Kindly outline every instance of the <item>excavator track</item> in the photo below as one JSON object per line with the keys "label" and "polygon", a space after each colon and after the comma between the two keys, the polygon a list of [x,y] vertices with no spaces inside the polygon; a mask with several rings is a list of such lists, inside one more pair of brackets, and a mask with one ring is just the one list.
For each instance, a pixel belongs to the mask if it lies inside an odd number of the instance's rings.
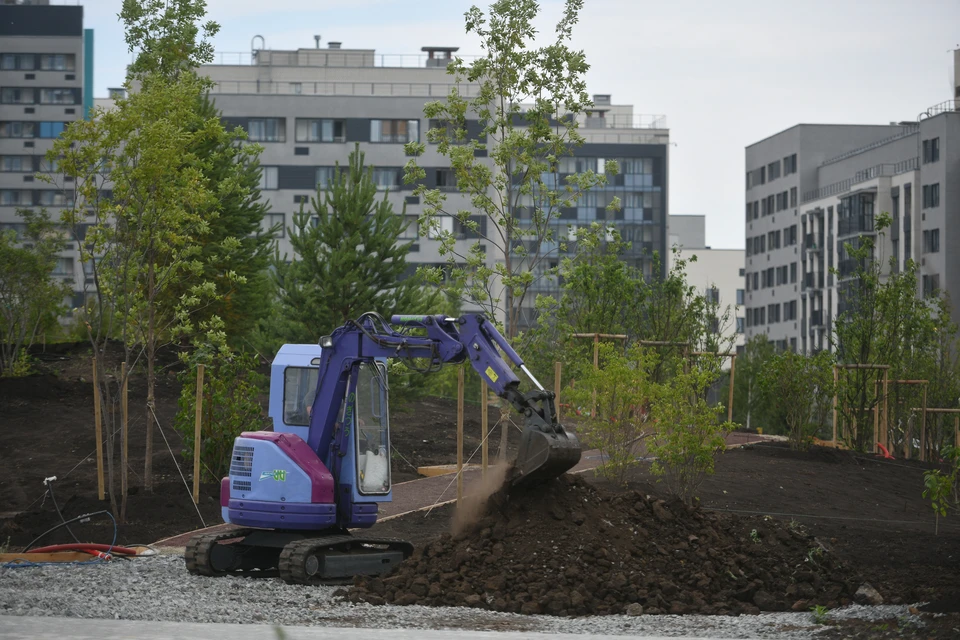
{"label": "excavator track", "polygon": [[253,531],[253,529],[235,529],[230,531],[221,533],[198,534],[190,539],[186,546],[184,555],[186,566],[189,572],[193,574],[213,577],[225,575],[235,570],[221,567],[217,568],[214,558],[214,550],[220,541],[238,538],[243,538]]}
{"label": "excavator track", "polygon": [[334,535],[325,537],[304,539],[289,543],[282,550],[279,560],[279,575],[287,584],[330,585],[349,583],[355,575],[373,575],[387,572],[412,554],[414,549],[411,543],[399,539],[359,537],[348,535]]}

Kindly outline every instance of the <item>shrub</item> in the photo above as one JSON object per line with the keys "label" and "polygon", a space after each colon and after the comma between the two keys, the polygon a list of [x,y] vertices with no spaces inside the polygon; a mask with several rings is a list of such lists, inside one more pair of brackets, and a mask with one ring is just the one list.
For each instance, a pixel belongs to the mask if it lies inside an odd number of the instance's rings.
{"label": "shrub", "polygon": [[[651,374],[657,359],[655,354],[638,346],[630,347],[624,354],[620,345],[600,344],[600,355],[602,366],[598,369],[587,369],[575,388],[563,393],[576,406],[585,407],[584,414],[580,419],[579,438],[589,446],[599,448],[604,456],[603,462],[597,470],[600,475],[622,484],[627,470],[637,463],[635,448],[637,443],[649,436],[653,431],[649,410],[654,391]],[[590,409],[594,403],[594,388],[596,392],[596,414],[592,417]]]}
{"label": "shrub", "polygon": [[706,402],[707,391],[720,375],[720,358],[704,358],[686,371],[683,361],[678,359],[667,365],[675,371],[664,383],[656,385],[651,414],[655,421],[656,427],[649,449],[656,458],[651,470],[666,480],[670,492],[688,505],[694,502],[703,479],[714,471],[714,455],[725,448],[725,436],[734,426],[733,422],[720,421],[725,408],[722,404],[711,406]]}
{"label": "shrub", "polygon": [[205,367],[201,427],[201,478],[215,482],[228,474],[234,440],[242,431],[254,431],[266,428],[267,424],[257,397],[267,378],[256,371],[257,359],[252,354],[199,350],[187,362],[188,366],[178,377],[183,384],[175,426],[184,441],[183,456],[192,459],[194,450],[196,378],[198,364],[203,363]]}

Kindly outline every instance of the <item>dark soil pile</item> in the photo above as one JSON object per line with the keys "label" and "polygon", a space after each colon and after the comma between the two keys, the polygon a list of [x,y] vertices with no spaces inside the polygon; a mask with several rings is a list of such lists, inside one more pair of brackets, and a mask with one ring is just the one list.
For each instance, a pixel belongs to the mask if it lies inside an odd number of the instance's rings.
{"label": "dark soil pile", "polygon": [[849,602],[858,585],[846,568],[799,529],[771,519],[750,519],[714,514],[650,498],[638,491],[606,495],[579,477],[569,475],[547,485],[491,499],[479,521],[455,536],[446,535],[417,552],[386,578],[359,578],[344,597],[354,602],[462,606],[527,614],[580,615],[632,613],[673,613],[733,614],[808,608],[816,604],[834,607]]}

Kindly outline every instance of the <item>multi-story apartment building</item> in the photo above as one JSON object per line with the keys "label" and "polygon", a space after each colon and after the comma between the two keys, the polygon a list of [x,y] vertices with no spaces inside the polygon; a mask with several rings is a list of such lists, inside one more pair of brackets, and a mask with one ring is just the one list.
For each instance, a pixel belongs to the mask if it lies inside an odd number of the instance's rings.
{"label": "multi-story apartment building", "polygon": [[[745,319],[744,263],[745,253],[743,249],[727,249],[713,248],[706,245],[705,215],[669,215],[669,240],[671,249],[675,247],[679,250],[676,256],[670,250],[671,268],[675,257],[687,260],[686,269],[687,282],[710,300],[717,303],[721,315],[729,311],[729,320],[722,324],[718,323],[717,330],[731,343],[731,348],[740,349],[744,343]],[[729,368],[729,360],[723,366]]]}
{"label": "multi-story apartment building", "polygon": [[[47,0],[24,1],[19,4],[0,4],[0,229],[13,229],[21,233],[23,226],[17,210],[23,208],[46,208],[55,219],[58,208],[69,203],[70,196],[51,185],[36,180],[35,173],[49,169],[43,157],[69,122],[83,117],[92,105],[93,61],[93,30],[83,28],[83,6],[50,6]],[[75,291],[81,290],[78,259],[75,245],[68,245],[58,262],[54,274],[59,278],[73,282]],[[76,293],[73,302],[80,304],[83,295]]]}
{"label": "multi-story apartment building", "polygon": [[[918,295],[929,295],[937,291],[950,291],[954,322],[960,318],[960,234],[960,51],[956,52],[957,98],[927,109],[917,120],[882,126],[858,125],[797,125],[746,148],[746,338],[762,334],[782,348],[813,352],[830,347],[833,319],[847,307],[844,292],[857,268],[846,249],[864,235],[876,238],[875,258],[882,260],[886,271],[891,257],[896,257],[892,268],[900,269],[909,258],[919,263]],[[892,226],[885,234],[877,234],[876,219],[882,211],[891,214]]]}
{"label": "multi-story apartment building", "polygon": [[[356,142],[374,168],[374,178],[399,213],[404,209],[410,223],[406,235],[414,244],[408,260],[415,265],[446,265],[436,240],[420,236],[416,222],[422,206],[411,185],[403,183],[404,143],[426,139],[426,130],[434,125],[423,117],[424,103],[445,98],[452,86],[445,67],[457,49],[425,46],[421,56],[378,55],[374,50],[346,49],[334,41],[322,48],[317,47],[284,51],[261,49],[248,54],[221,54],[217,64],[204,66],[201,71],[216,83],[211,93],[226,122],[245,128],[250,139],[264,146],[262,194],[272,206],[263,226],[284,225],[279,242],[280,253],[293,257],[286,229],[293,225],[293,217],[316,190],[330,182],[336,163],[345,164]],[[613,104],[609,95],[594,95],[595,106],[582,118],[580,131],[586,141],[571,158],[563,159],[561,173],[603,169],[606,160],[619,159],[621,171],[606,187],[586,194],[575,208],[561,210],[555,225],[562,238],[577,226],[600,220],[616,227],[632,247],[626,258],[652,276],[652,251],[663,252],[667,245],[669,135],[663,117],[634,115],[632,106]],[[417,162],[426,169],[426,185],[448,191],[449,210],[470,209],[470,201],[458,193],[447,160],[431,144]],[[451,218],[442,220],[443,229],[459,235],[458,250],[464,252],[477,240],[474,233]],[[544,277],[535,292],[551,292],[557,284]],[[623,208],[614,214],[604,209],[617,196]],[[476,95],[476,86],[465,84],[459,88],[465,96]],[[480,130],[479,122],[469,121],[468,135],[476,136]],[[492,250],[487,255],[491,264],[501,258]],[[477,218],[482,234],[488,221]],[[523,323],[529,323],[533,315],[526,314]],[[556,244],[544,248],[556,251]]]}

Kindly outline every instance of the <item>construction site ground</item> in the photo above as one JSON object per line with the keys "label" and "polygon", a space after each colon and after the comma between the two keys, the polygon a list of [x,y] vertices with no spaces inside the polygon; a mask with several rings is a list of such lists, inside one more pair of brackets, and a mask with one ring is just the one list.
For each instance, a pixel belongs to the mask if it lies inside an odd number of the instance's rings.
{"label": "construction site ground", "polygon": [[[716,458],[716,474],[707,477],[701,488],[701,507],[711,511],[797,522],[894,604],[938,600],[955,610],[960,598],[960,522],[941,518],[937,534],[933,511],[922,497],[924,464],[916,461],[890,460],[823,448],[797,453],[778,442],[734,447]],[[66,518],[106,507],[97,499],[94,448],[93,405],[88,356],[80,350],[67,351],[44,375],[21,379],[0,379],[0,540],[16,548],[60,521],[49,499],[44,499],[43,478],[57,476],[57,500]],[[454,508],[447,502],[456,496],[452,475],[416,481],[415,467],[454,463],[456,454],[455,401],[429,398],[393,415],[395,501],[385,506],[376,534],[406,538],[421,546],[450,531]],[[180,440],[171,427],[180,387],[174,375],[163,373],[157,388],[157,415],[173,456],[158,432],[156,440],[156,490],[150,495],[139,488],[143,465],[143,382],[135,377],[131,385],[131,494],[128,499],[128,524],[121,525],[118,543],[150,543],[219,522],[218,485],[203,485],[200,505],[194,507],[174,462],[175,457],[186,475],[189,466],[180,456]],[[665,487],[652,475],[649,462],[641,462],[627,476],[627,489],[656,497],[666,497]],[[479,408],[467,405],[465,449],[469,457],[480,445]],[[107,520],[73,528],[84,539],[109,543],[113,526]],[[582,476],[595,486],[612,493],[623,489],[587,470]],[[757,439],[755,434],[733,434],[730,442],[737,445]],[[597,452],[585,452],[583,466],[599,463]],[[491,459],[497,459],[498,432],[490,440]],[[469,491],[478,473],[472,470],[464,478]],[[65,535],[54,535],[44,542],[67,542]],[[491,426],[499,417],[491,410]]]}

